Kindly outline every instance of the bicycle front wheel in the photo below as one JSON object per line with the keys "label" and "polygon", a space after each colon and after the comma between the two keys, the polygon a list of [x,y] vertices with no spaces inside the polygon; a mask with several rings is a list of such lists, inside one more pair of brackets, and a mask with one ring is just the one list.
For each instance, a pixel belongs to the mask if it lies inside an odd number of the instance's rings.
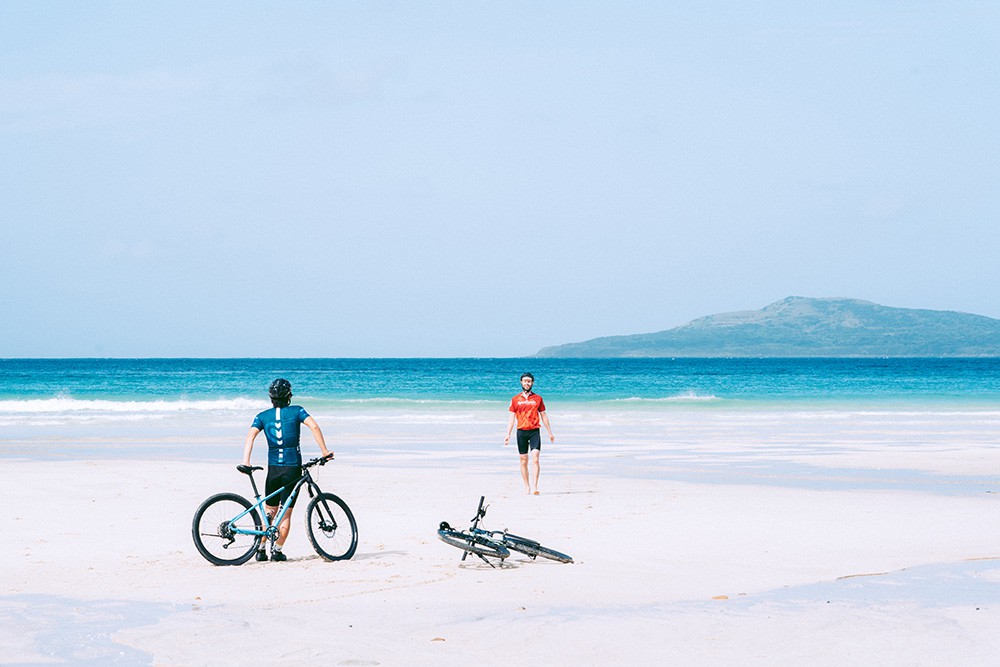
{"label": "bicycle front wheel", "polygon": [[[202,556],[215,565],[239,565],[250,559],[260,545],[261,536],[241,533],[237,530],[262,530],[262,523],[259,514],[250,502],[241,496],[231,493],[222,493],[213,496],[204,501],[195,513],[192,525],[192,534],[196,548]],[[247,510],[251,510],[236,521],[233,519]]]}
{"label": "bicycle front wheel", "polygon": [[502,560],[510,556],[509,550],[504,546],[485,537],[449,529],[440,529],[437,536],[445,543],[468,552],[483,556],[493,557]]}
{"label": "bicycle front wheel", "polygon": [[350,559],[355,553],[358,538],[356,522],[351,511],[343,500],[330,493],[320,493],[308,505],[306,521],[310,540],[317,553],[326,560],[333,561]]}
{"label": "bicycle front wheel", "polygon": [[509,548],[534,558],[538,556],[565,563],[573,562],[572,557],[557,551],[542,546],[538,543],[529,539],[511,535],[506,535],[504,539],[504,544]]}

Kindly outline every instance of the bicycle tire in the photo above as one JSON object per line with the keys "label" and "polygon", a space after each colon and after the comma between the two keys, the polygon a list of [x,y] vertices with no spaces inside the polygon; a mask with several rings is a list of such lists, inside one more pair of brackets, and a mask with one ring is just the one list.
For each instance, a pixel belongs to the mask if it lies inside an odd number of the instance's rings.
{"label": "bicycle tire", "polygon": [[334,494],[324,492],[317,495],[309,504],[306,517],[307,527],[310,540],[317,553],[323,558],[329,561],[348,560],[355,554],[358,538],[357,526],[354,516],[345,502]]}
{"label": "bicycle tire", "polygon": [[565,563],[573,562],[573,558],[568,555],[543,546],[533,540],[513,535],[506,535],[503,541],[504,545],[510,549],[522,553],[531,557],[541,556],[545,558]]}
{"label": "bicycle tire", "polygon": [[236,493],[221,493],[212,496],[203,502],[196,511],[192,523],[192,536],[196,547],[200,554],[210,562],[217,566],[240,565],[250,559],[259,547],[262,535],[249,535],[232,532],[229,527],[232,519],[246,510],[250,510],[238,523],[239,528],[262,530],[262,524],[260,516],[250,501]]}
{"label": "bicycle tire", "polygon": [[438,537],[445,543],[467,552],[483,556],[493,557],[503,560],[510,556],[509,550],[503,545],[480,535],[474,535],[460,531],[443,529],[438,531]]}

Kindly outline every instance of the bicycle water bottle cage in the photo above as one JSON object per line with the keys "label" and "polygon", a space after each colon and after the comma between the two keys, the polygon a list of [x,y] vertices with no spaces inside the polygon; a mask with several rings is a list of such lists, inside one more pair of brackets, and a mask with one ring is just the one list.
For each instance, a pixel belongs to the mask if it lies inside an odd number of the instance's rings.
{"label": "bicycle water bottle cage", "polygon": [[244,474],[251,475],[255,471],[259,470],[263,470],[263,468],[258,466],[252,466],[238,465],[237,468],[238,471]]}

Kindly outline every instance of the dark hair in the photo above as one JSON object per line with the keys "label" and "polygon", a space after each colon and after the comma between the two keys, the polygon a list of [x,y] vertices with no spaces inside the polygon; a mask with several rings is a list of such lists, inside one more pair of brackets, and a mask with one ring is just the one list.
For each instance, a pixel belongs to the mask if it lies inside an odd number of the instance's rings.
{"label": "dark hair", "polygon": [[269,396],[274,407],[285,407],[289,405],[292,394],[292,390],[290,382],[282,378],[278,378],[273,381],[269,388]]}
{"label": "dark hair", "polygon": [[533,382],[535,379],[533,375],[533,374],[529,372],[525,372],[520,376],[520,380],[522,380],[526,377],[530,378]]}

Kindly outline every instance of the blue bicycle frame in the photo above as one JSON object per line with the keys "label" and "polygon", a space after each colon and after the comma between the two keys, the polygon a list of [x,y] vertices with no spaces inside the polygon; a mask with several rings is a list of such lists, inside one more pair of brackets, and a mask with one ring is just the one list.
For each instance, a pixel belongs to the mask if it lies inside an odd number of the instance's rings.
{"label": "blue bicycle frame", "polygon": [[[229,527],[235,534],[254,535],[259,535],[266,538],[270,537],[277,532],[277,528],[290,508],[303,485],[307,483],[313,484],[309,475],[305,474],[296,482],[286,502],[282,504],[278,512],[272,520],[264,507],[270,499],[280,495],[288,487],[282,487],[265,497],[261,497],[252,473],[256,469],[262,469],[257,467],[244,474],[249,475],[254,494],[256,503],[233,518],[230,522]],[[237,522],[255,510],[260,510],[264,526],[264,530],[247,529],[238,527]]]}
{"label": "blue bicycle frame", "polygon": [[[253,474],[264,467],[244,465],[236,466],[239,472],[250,477],[254,501],[236,493],[218,493],[205,500],[196,511],[192,523],[192,536],[199,553],[214,565],[239,565],[250,559],[257,549],[259,561],[263,542],[270,542],[273,550],[278,539],[282,522],[290,519],[291,507],[305,486],[311,499],[304,510],[309,539],[317,553],[328,562],[352,558],[357,545],[357,525],[352,513],[344,501],[334,494],[323,492],[310,470],[313,466],[322,465],[333,459],[331,454],[302,463],[300,476],[273,493],[265,490],[266,497],[262,497]],[[282,493],[288,493],[288,498],[277,507]],[[268,516],[268,512],[273,512],[275,516]]]}

